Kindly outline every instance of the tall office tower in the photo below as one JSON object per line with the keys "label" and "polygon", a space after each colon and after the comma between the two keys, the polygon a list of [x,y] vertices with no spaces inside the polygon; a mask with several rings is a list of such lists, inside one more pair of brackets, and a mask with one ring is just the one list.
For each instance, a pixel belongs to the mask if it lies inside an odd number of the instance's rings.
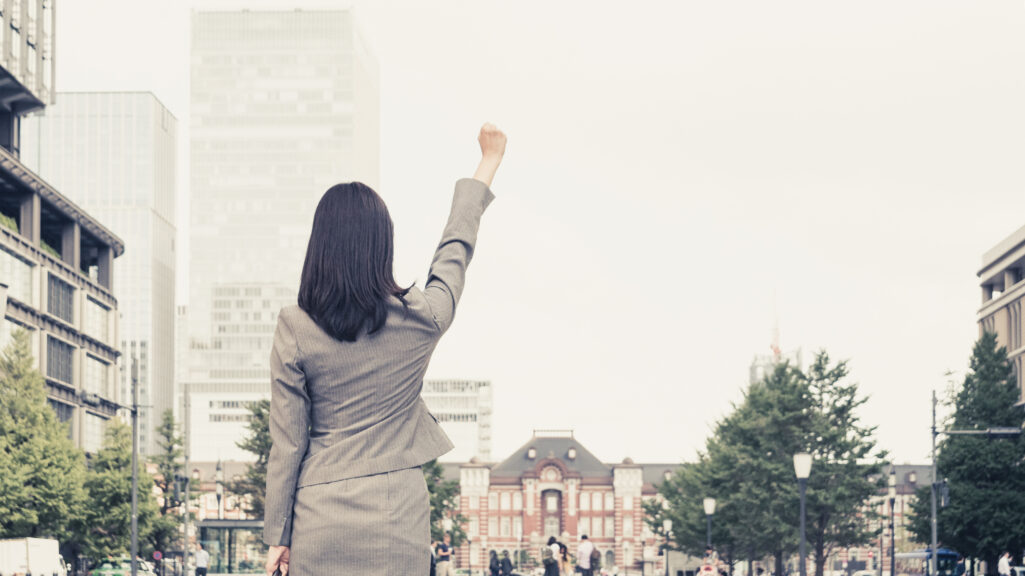
{"label": "tall office tower", "polygon": [[[245,394],[269,395],[269,350],[264,339],[272,336],[279,307],[294,303],[315,208],[322,194],[335,183],[357,180],[376,186],[378,167],[378,87],[376,62],[364,46],[350,10],[229,11],[200,9],[193,14],[191,72],[191,203],[189,325],[190,366],[187,383],[190,424],[194,437],[203,425],[223,424],[246,414],[196,413],[199,394]],[[194,461],[209,455],[251,457],[234,448],[244,425],[236,423],[239,434],[217,446],[205,442],[191,455]],[[232,399],[204,400],[208,410]],[[237,311],[250,314],[249,319],[224,316]],[[214,307],[230,300],[230,310]],[[225,295],[235,289],[242,290],[236,297]],[[262,307],[270,299],[271,310]]]}
{"label": "tall office tower", "polygon": [[100,448],[107,420],[116,415],[120,401],[115,380],[118,369],[118,308],[114,293],[114,259],[125,251],[123,240],[21,163],[21,120],[28,113],[40,111],[53,100],[53,56],[54,2],[50,0],[27,0],[0,5],[0,85],[4,86],[0,107],[0,311],[0,347],[8,343],[14,330],[28,330],[33,353],[45,378],[47,398],[60,420],[69,424],[69,435],[77,445],[92,453]]}
{"label": "tall office tower", "polygon": [[442,461],[457,462],[466,462],[475,457],[482,462],[491,462],[491,436],[492,390],[490,381],[442,380],[425,380],[422,395],[429,409],[455,445],[453,450],[441,458]]}
{"label": "tall office tower", "polygon": [[199,344],[210,340],[212,288],[215,284],[255,282],[280,284],[296,291],[316,204],[328,187],[339,182],[357,180],[376,185],[378,168],[378,86],[376,62],[363,45],[350,10],[241,11],[196,11],[193,16],[191,75],[191,252],[189,310],[190,338]]}
{"label": "tall office tower", "polygon": [[25,163],[124,239],[131,249],[114,264],[118,281],[114,291],[121,309],[120,338],[124,369],[120,375],[120,394],[126,403],[131,400],[131,362],[136,361],[140,410],[139,443],[141,452],[151,454],[158,450],[154,431],[160,423],[162,412],[174,408],[175,328],[176,145],[176,119],[153,94],[144,92],[115,93],[58,93],[57,102],[42,114],[24,119],[22,130],[22,158]]}

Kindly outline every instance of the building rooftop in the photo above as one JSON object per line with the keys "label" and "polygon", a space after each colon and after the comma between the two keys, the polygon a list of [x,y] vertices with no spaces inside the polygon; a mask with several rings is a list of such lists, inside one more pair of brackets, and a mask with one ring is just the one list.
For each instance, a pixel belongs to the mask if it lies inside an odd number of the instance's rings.
{"label": "building rooftop", "polygon": [[603,463],[579,443],[570,431],[544,431],[536,430],[533,437],[505,460],[492,467],[491,472],[492,477],[520,477],[526,472],[534,470],[538,462],[547,459],[560,459],[571,473],[576,472],[582,477],[608,477],[611,473],[611,467]]}
{"label": "building rooftop", "polygon": [[982,266],[978,272],[978,276],[983,276],[989,268],[998,263],[1007,254],[1025,245],[1025,225],[1016,231],[1002,240],[992,248],[984,253],[982,260]]}

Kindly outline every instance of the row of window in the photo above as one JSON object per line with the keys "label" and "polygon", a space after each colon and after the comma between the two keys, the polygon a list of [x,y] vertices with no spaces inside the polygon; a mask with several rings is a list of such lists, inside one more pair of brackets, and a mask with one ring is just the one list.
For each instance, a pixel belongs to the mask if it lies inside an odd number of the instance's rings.
{"label": "row of window", "polygon": [[73,323],[73,299],[75,290],[73,286],[50,273],[48,277],[48,295],[47,312],[69,323]]}
{"label": "row of window", "polygon": [[[588,493],[579,494],[579,509],[584,512],[594,511],[599,512],[603,510],[615,511],[615,496],[613,492],[598,492]],[[488,510],[511,510],[518,511],[523,509],[523,496],[521,492],[491,492],[488,496]],[[558,512],[560,504],[560,495],[550,493],[545,496],[544,505],[548,512]],[[622,499],[623,505],[623,510],[634,510],[634,497],[625,495]],[[471,510],[480,507],[477,496],[470,496],[468,500],[468,506]]]}
{"label": "row of window", "polygon": [[252,414],[210,414],[209,419],[210,422],[249,422],[252,418]]}
{"label": "row of window", "polygon": [[477,414],[463,414],[443,413],[435,414],[435,416],[439,422],[477,422]]}
{"label": "row of window", "polygon": [[209,404],[210,408],[229,409],[235,408],[236,409],[240,409],[244,408],[247,409],[259,402],[255,401],[249,401],[235,400],[233,401],[210,401]]}

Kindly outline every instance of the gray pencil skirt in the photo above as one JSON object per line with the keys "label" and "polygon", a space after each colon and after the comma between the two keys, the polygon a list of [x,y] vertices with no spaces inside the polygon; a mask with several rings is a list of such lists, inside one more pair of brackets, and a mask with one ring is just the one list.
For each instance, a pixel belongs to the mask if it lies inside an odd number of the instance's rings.
{"label": "gray pencil skirt", "polygon": [[308,486],[297,490],[294,504],[289,573],[295,576],[426,576],[429,572],[430,553],[429,512],[429,498],[422,470],[418,467],[386,473]]}

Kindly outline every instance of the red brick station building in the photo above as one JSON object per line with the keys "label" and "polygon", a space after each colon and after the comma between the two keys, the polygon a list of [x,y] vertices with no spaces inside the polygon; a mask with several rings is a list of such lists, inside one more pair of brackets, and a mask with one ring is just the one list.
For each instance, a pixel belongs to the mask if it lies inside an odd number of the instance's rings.
{"label": "red brick station building", "polygon": [[642,559],[654,561],[660,544],[645,523],[642,501],[656,497],[656,487],[680,464],[637,464],[628,458],[617,464],[603,463],[576,440],[572,431],[551,431],[535,430],[531,439],[502,462],[490,464],[477,462],[444,464],[446,479],[458,480],[460,487],[459,512],[468,520],[464,527],[470,541],[456,550],[456,567],[478,571],[487,568],[489,550],[508,551],[511,559],[519,552],[537,560],[540,546],[554,535],[574,553],[582,535],[587,535],[602,553],[604,567],[618,567],[619,572],[640,572]]}

